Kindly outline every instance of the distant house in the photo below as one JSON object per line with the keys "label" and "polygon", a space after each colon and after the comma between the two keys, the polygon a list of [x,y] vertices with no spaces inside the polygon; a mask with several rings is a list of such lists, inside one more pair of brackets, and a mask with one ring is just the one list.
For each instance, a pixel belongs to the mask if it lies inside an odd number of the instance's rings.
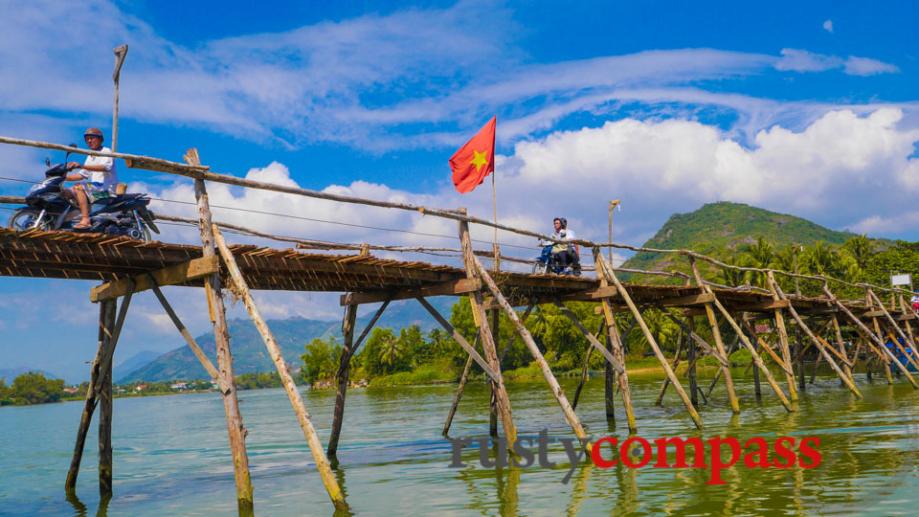
{"label": "distant house", "polygon": [[67,387],[63,388],[63,392],[69,394],[76,394],[79,390],[79,388],[75,386],[71,387]]}
{"label": "distant house", "polygon": [[133,389],[137,392],[140,392],[145,390],[147,387],[147,385],[145,384],[139,384]]}
{"label": "distant house", "polygon": [[184,390],[188,389],[187,383],[185,382],[176,382],[170,386],[171,389],[176,390]]}

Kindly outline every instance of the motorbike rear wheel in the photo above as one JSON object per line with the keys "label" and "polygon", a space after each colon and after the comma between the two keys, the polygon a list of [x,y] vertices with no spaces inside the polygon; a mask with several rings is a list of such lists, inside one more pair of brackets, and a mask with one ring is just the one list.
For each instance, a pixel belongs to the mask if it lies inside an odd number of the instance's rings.
{"label": "motorbike rear wheel", "polygon": [[[8,222],[8,228],[17,231],[23,231],[31,229],[35,226],[36,220],[41,212],[39,210],[31,208],[21,208],[23,209],[16,210]],[[43,230],[48,230],[50,226],[50,221],[46,218],[38,224],[37,228]]]}

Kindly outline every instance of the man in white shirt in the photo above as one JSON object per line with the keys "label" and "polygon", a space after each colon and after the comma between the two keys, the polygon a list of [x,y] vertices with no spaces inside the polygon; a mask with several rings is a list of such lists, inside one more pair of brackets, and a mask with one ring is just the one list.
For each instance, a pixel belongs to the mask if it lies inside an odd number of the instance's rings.
{"label": "man in white shirt", "polygon": [[[77,169],[75,173],[67,175],[66,180],[79,182],[68,191],[77,201],[81,214],[81,220],[72,228],[77,229],[86,229],[91,226],[90,215],[90,204],[112,194],[118,182],[114,159],[110,157],[87,156],[82,168],[78,162],[68,162],[68,168],[72,170]],[[102,146],[104,139],[102,131],[97,128],[88,128],[84,134],[84,139],[89,149],[102,152],[111,153],[110,149]]]}
{"label": "man in white shirt", "polygon": [[[572,266],[578,269],[579,260],[579,250],[577,245],[566,241],[573,241],[576,237],[574,232],[567,228],[567,220],[562,217],[557,217],[553,219],[554,232],[552,236],[553,241],[561,241],[559,242],[544,242],[543,245],[551,245],[551,250],[550,255],[545,257],[550,264],[553,263],[557,264],[563,269],[568,266]],[[579,274],[578,270],[575,274]]]}

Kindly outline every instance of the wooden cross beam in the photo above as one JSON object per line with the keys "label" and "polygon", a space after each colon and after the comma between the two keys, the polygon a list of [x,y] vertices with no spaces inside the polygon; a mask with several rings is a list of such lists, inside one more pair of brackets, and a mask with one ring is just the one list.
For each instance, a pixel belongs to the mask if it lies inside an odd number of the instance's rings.
{"label": "wooden cross beam", "polygon": [[90,300],[94,303],[123,296],[131,292],[138,292],[151,289],[155,286],[161,286],[183,284],[219,271],[218,256],[213,256],[199,258],[164,268],[153,272],[116,280],[102,284],[91,289]]}

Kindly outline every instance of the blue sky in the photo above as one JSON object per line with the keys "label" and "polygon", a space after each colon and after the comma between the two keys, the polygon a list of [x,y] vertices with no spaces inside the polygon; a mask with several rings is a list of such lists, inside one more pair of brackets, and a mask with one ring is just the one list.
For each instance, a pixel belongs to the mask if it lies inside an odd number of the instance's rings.
{"label": "blue sky", "polygon": [[[266,5],[226,2],[93,2],[0,2],[0,134],[63,142],[78,141],[85,125],[110,127],[112,47],[127,42],[131,48],[122,74],[120,150],[179,159],[186,148],[197,146],[204,162],[220,172],[366,196],[469,209],[485,217],[491,213],[487,188],[462,197],[450,188],[446,158],[492,115],[498,115],[498,164],[499,218],[510,223],[540,229],[553,215],[566,214],[581,235],[601,239],[606,232],[605,202],[622,197],[624,210],[617,217],[617,239],[641,244],[674,212],[691,211],[707,201],[730,200],[803,216],[829,227],[916,241],[919,210],[913,202],[919,189],[919,101],[919,46],[914,42],[919,10],[913,2],[774,2],[757,4],[712,2],[413,2],[278,2]],[[0,279],[0,358],[4,365],[38,367],[76,379],[93,355],[95,308],[87,302],[88,283]],[[420,217],[216,188],[212,195],[222,203],[323,219],[453,235],[452,225]],[[218,217],[279,233],[322,239],[448,245],[450,241],[222,211]],[[151,301],[139,296],[118,354],[123,358],[143,349],[167,350],[181,343]],[[336,317],[339,311],[330,295],[265,293],[260,297],[270,316]],[[190,200],[188,182],[121,167],[121,177],[161,198]],[[43,152],[0,147],[0,176],[29,180],[40,175]],[[206,330],[200,298],[178,289],[169,291],[195,331]],[[24,184],[0,180],[0,194],[22,193]],[[193,241],[194,235],[169,228],[167,239]],[[182,205],[158,203],[157,210],[182,214]],[[506,243],[531,244],[505,235]]]}

